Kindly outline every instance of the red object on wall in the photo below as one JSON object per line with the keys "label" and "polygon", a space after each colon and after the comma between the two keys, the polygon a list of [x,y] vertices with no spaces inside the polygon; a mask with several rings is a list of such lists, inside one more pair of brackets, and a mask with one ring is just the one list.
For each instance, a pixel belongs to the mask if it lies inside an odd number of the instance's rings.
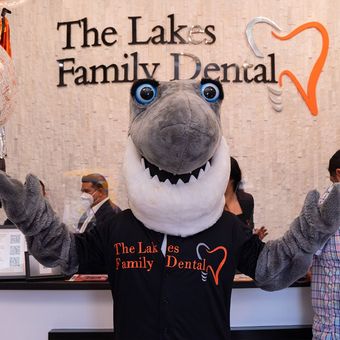
{"label": "red object on wall", "polygon": [[3,9],[1,15],[2,17],[0,23],[0,33],[1,31],[0,40],[0,44],[6,51],[9,55],[11,58],[11,53],[10,34],[10,28],[8,19],[5,17],[6,13],[11,13],[11,12],[4,8]]}

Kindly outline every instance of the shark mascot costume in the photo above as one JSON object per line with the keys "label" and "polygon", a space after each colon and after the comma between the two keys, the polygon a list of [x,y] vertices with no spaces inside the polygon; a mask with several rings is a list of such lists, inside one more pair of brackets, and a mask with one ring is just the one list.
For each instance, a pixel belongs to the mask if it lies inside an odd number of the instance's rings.
{"label": "shark mascot costume", "polygon": [[257,236],[246,233],[244,226],[233,214],[224,211],[224,193],[230,172],[230,159],[227,145],[221,133],[220,108],[224,96],[221,83],[208,79],[199,81],[159,82],[151,79],[134,82],[131,91],[131,112],[128,142],[124,165],[130,209],[121,212],[109,223],[84,234],[72,234],[58,218],[42,195],[38,178],[28,174],[25,185],[1,172],[0,177],[0,197],[8,216],[26,236],[29,251],[43,264],[51,267],[60,265],[67,274],[108,272],[114,303],[115,340],[161,339],[178,340],[230,340],[230,301],[233,279],[236,269],[252,277],[258,286],[267,290],[275,290],[287,287],[307,271],[311,263],[312,256],[340,226],[340,186],[335,184],[321,204],[317,191],[308,194],[301,212],[282,238],[263,244]]}

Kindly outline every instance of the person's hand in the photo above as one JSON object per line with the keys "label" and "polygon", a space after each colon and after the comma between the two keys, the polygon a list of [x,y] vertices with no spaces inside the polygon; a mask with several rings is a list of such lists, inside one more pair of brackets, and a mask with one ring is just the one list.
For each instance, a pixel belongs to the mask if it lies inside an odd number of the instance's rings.
{"label": "person's hand", "polygon": [[268,235],[268,232],[265,226],[260,227],[262,228],[254,228],[254,234],[256,234],[259,238],[261,240]]}

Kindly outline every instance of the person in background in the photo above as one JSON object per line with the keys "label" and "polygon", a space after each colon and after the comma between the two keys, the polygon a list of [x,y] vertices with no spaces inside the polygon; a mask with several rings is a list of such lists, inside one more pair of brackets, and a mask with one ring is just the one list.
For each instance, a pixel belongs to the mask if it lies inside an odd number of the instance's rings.
{"label": "person in background", "polygon": [[242,179],[242,173],[238,163],[234,157],[230,157],[231,165],[230,177],[225,194],[225,210],[232,212],[234,214],[250,228],[254,233],[258,235],[261,240],[268,235],[267,229],[263,226],[260,228],[254,228],[254,223],[253,219],[254,211],[254,200],[252,195],[244,191],[240,186]]}
{"label": "person in background", "polygon": [[[340,224],[339,229],[314,256],[311,268],[311,279],[312,301],[312,306],[314,311],[313,326],[313,340],[317,340],[322,339],[327,340],[340,339]],[[330,158],[328,170],[331,182],[336,183],[340,182],[340,149]]]}
{"label": "person in background", "polygon": [[85,213],[81,217],[78,223],[77,232],[82,233],[85,231],[89,231],[95,227],[110,220],[122,210],[110,200],[108,194],[108,184],[104,176],[100,174],[93,173],[82,177],[81,182],[82,182],[81,189],[81,198],[83,206],[85,209]]}

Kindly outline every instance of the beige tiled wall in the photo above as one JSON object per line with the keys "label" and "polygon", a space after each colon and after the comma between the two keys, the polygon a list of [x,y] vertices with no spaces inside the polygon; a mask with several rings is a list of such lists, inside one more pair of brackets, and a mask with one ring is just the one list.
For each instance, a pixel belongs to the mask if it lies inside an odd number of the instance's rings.
{"label": "beige tiled wall", "polygon": [[[22,180],[28,171],[37,174],[46,184],[49,197],[57,212],[66,218],[78,203],[80,174],[95,171],[108,176],[111,197],[123,208],[128,207],[122,172],[122,163],[128,128],[130,83],[75,86],[70,75],[66,76],[68,87],[58,87],[58,59],[75,58],[77,67],[104,64],[132,62],[130,57],[124,59],[124,53],[130,54],[137,51],[141,62],[161,64],[155,75],[160,81],[173,78],[173,61],[169,53],[190,53],[196,55],[204,65],[213,62],[219,65],[226,63],[257,64],[261,62],[251,51],[245,37],[245,27],[254,17],[263,16],[276,22],[282,29],[282,35],[306,22],[319,21],[327,28],[330,40],[329,54],[317,85],[318,115],[312,116],[294,85],[288,78],[284,78],[283,93],[284,110],[278,113],[272,109],[268,97],[267,84],[224,83],[225,98],[222,110],[223,130],[234,156],[238,159],[244,174],[245,188],[255,196],[255,221],[258,226],[265,225],[269,228],[271,238],[281,235],[301,207],[305,195],[312,187],[323,191],[328,184],[327,163],[329,158],[340,146],[339,84],[340,64],[340,2],[336,0],[311,1],[291,0],[252,1],[136,0],[132,1],[104,0],[28,0],[12,9],[13,13],[9,16],[12,32],[13,59],[16,67],[18,88],[17,107],[6,125],[8,146],[7,168],[10,174]],[[321,50],[321,36],[315,29],[305,31],[291,40],[282,42],[271,37],[269,25],[257,24],[254,30],[255,40],[264,54],[274,53],[276,58],[276,78],[281,70],[288,69],[295,73],[305,88],[312,67]],[[211,45],[128,45],[131,38],[131,23],[128,16],[142,16],[137,29],[140,39],[146,38],[154,26],[162,25],[169,34],[169,14],[175,14],[175,25],[215,25],[216,42]],[[57,22],[77,20],[88,18],[88,24],[101,30],[112,25],[117,31],[117,43],[110,47],[80,48],[81,30],[76,28],[72,33],[77,49],[63,50],[65,42],[65,29],[57,29]],[[189,59],[182,60],[181,77],[191,74],[193,65]],[[266,57],[263,62],[267,67],[270,61]]]}

